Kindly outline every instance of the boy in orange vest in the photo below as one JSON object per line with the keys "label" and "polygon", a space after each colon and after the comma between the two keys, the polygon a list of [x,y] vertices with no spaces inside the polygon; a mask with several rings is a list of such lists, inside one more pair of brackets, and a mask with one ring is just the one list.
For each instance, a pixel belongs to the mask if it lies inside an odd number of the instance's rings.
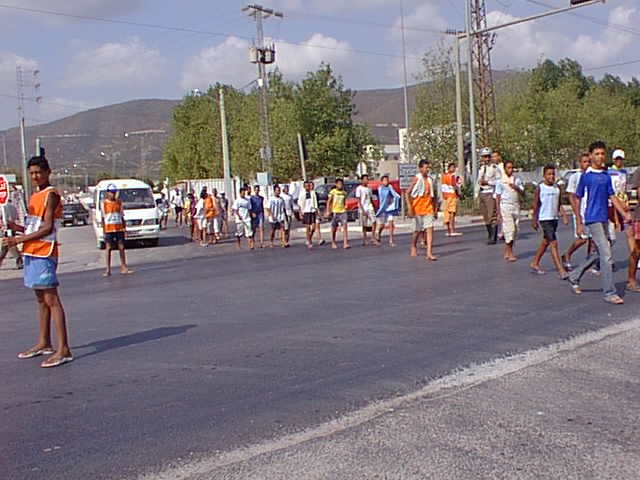
{"label": "boy in orange vest", "polygon": [[457,167],[455,163],[450,163],[447,168],[447,173],[443,174],[441,180],[441,190],[444,203],[443,208],[444,218],[444,222],[447,227],[447,231],[446,236],[453,237],[461,236],[463,234],[456,231],[455,224],[455,220],[457,213],[458,204],[460,196],[460,179],[456,174],[456,169]]}
{"label": "boy in orange vest", "polygon": [[[18,359],[29,359],[45,355],[51,356],[40,364],[42,368],[52,368],[71,362],[73,358],[68,342],[65,313],[57,289],[59,284],[56,272],[58,262],[57,223],[62,217],[62,205],[60,196],[49,183],[51,171],[48,162],[44,156],[30,158],[28,165],[29,175],[36,190],[29,200],[28,215],[24,227],[13,223],[9,227],[22,235],[3,239],[3,244],[7,249],[23,243],[24,267],[24,280],[25,286],[34,290],[36,295],[40,328],[38,341],[34,347],[18,354]],[[51,323],[52,319],[56,332],[56,351],[52,350],[51,333]]]}
{"label": "boy in orange vest", "polygon": [[418,255],[417,250],[418,239],[422,237],[426,242],[426,259],[430,261],[438,261],[437,257],[433,255],[433,244],[434,224],[437,218],[437,213],[435,195],[432,179],[429,174],[430,170],[430,162],[422,158],[419,163],[419,172],[412,181],[410,187],[406,190],[405,194],[410,216],[414,218],[414,231],[412,239],[411,252],[411,256],[415,257]]}
{"label": "boy in orange vest", "polygon": [[106,197],[101,207],[102,211],[104,238],[106,249],[106,270],[103,276],[107,277],[111,275],[111,253],[114,248],[118,249],[120,254],[121,274],[126,275],[134,272],[127,267],[125,248],[125,238],[126,224],[123,211],[122,201],[116,198],[117,192],[117,187],[113,184],[107,185]]}

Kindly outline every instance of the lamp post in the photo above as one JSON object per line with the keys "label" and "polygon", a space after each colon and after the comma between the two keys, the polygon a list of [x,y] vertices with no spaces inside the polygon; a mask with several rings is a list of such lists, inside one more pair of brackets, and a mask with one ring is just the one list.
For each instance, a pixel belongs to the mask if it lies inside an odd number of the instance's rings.
{"label": "lamp post", "polygon": [[161,134],[166,134],[168,131],[161,129],[147,129],[145,130],[129,131],[124,133],[125,138],[135,137],[139,137],[140,143],[140,169],[142,176],[146,175],[146,147],[145,140],[148,135]]}

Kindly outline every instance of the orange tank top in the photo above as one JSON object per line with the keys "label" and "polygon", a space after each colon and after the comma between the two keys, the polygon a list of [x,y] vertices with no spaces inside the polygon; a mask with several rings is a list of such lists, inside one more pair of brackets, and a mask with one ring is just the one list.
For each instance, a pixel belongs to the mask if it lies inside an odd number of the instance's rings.
{"label": "orange tank top", "polygon": [[444,199],[457,198],[457,194],[456,190],[457,184],[457,179],[455,175],[451,174],[443,174],[441,180],[441,189]]}
{"label": "orange tank top", "polygon": [[113,200],[105,199],[102,206],[103,216],[103,227],[104,233],[114,233],[124,231],[125,229],[122,204],[122,200]]}
{"label": "orange tank top", "polygon": [[432,184],[429,179],[423,179],[424,185],[424,193],[420,196],[412,198],[412,205],[414,212],[416,216],[426,216],[434,214],[434,204],[433,199]]}
{"label": "orange tank top", "polygon": [[[62,217],[63,204],[60,202],[54,214],[54,224],[52,232],[48,235],[37,240],[32,240],[24,243],[23,248],[24,255],[43,258],[58,257],[57,231],[59,222]],[[28,213],[25,225],[25,234],[28,235],[40,230],[45,215],[49,194],[56,191],[54,187],[50,186],[42,190],[33,194],[29,201]]]}
{"label": "orange tank top", "polygon": [[205,203],[206,217],[208,219],[212,219],[216,217],[217,213],[214,200],[211,196],[209,196],[205,199]]}

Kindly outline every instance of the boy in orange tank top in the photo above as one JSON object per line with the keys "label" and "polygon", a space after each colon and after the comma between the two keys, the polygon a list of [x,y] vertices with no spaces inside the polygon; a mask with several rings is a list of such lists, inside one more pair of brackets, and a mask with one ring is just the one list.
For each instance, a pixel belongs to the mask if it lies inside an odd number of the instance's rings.
{"label": "boy in orange tank top", "polygon": [[[22,235],[3,239],[3,245],[10,248],[22,243],[25,259],[24,278],[26,287],[34,289],[37,301],[40,331],[38,340],[35,346],[17,355],[19,359],[29,359],[45,355],[51,356],[40,364],[42,368],[56,367],[74,361],[68,342],[65,313],[57,289],[59,284],[56,273],[58,254],[58,247],[56,235],[56,221],[62,217],[62,205],[60,196],[49,183],[51,171],[48,162],[44,156],[30,158],[28,169],[32,184],[37,188],[29,201],[29,213],[24,227],[12,223],[11,228]],[[51,333],[51,322],[52,320],[56,331],[56,350],[52,350]]]}
{"label": "boy in orange tank top", "polygon": [[120,257],[120,266],[121,274],[126,275],[134,272],[128,268],[126,257],[125,247],[126,233],[126,223],[123,210],[122,201],[116,198],[118,190],[116,184],[110,184],[107,186],[106,197],[101,207],[102,212],[104,235],[106,250],[105,254],[106,268],[104,275],[106,277],[111,276],[111,253],[114,248],[118,249]]}

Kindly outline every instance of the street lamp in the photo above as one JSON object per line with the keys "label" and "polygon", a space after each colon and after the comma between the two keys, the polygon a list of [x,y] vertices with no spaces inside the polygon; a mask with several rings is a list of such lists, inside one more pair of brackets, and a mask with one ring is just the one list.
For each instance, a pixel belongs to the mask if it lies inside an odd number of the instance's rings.
{"label": "street lamp", "polygon": [[146,129],[148,130],[129,131],[124,133],[124,138],[129,138],[137,135],[140,139],[140,168],[143,176],[146,174],[146,155],[145,138],[147,135],[160,134],[167,134],[167,131],[162,129]]}

